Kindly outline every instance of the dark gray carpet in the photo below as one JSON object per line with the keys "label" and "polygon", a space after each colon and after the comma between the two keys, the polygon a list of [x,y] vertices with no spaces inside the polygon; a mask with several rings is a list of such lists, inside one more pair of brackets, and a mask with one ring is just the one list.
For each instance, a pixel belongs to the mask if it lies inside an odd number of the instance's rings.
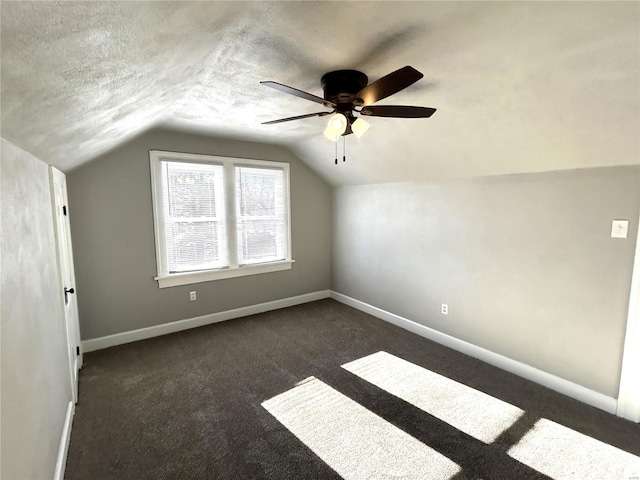
{"label": "dark gray carpet", "polygon": [[[461,466],[455,479],[544,479],[549,478],[506,454],[540,418],[545,418],[635,455],[640,454],[640,427],[434,343],[329,299],[243,318],[86,354],[79,382],[79,400],[74,418],[65,479],[336,479],[341,477],[263,408],[261,403],[294,387],[300,381],[312,375]],[[382,350],[524,409],[525,413],[493,443],[488,445],[346,371],[341,365]]]}

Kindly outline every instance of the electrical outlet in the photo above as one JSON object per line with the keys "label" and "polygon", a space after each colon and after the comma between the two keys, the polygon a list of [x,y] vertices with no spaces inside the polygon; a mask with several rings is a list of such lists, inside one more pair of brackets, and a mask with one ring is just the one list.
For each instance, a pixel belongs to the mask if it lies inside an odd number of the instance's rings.
{"label": "electrical outlet", "polygon": [[442,304],[441,307],[441,313],[444,315],[448,315],[448,304]]}
{"label": "electrical outlet", "polygon": [[196,296],[196,291],[193,291],[189,292],[189,297],[190,301],[195,301],[197,297]]}
{"label": "electrical outlet", "polygon": [[614,238],[627,238],[628,233],[629,221],[627,220],[613,220],[612,224],[611,237]]}

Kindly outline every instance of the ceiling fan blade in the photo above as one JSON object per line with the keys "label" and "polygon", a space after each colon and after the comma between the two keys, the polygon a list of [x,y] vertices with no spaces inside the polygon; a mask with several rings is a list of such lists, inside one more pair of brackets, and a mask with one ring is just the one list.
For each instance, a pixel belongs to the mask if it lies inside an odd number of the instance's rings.
{"label": "ceiling fan blade", "polygon": [[427,118],[433,115],[437,109],[434,108],[411,106],[369,106],[361,108],[360,115],[384,117],[409,118]]}
{"label": "ceiling fan blade", "polygon": [[261,123],[264,125],[280,123],[285,122],[302,119],[311,117],[328,115],[333,112],[318,112],[314,113],[297,116],[280,119],[265,122]]}
{"label": "ceiling fan blade", "polygon": [[361,105],[365,106],[380,100],[396,93],[406,88],[417,81],[423,78],[423,74],[410,66],[405,66],[373,82],[356,94],[356,98],[362,99]]}
{"label": "ceiling fan blade", "polygon": [[259,83],[272,88],[273,88],[282,92],[286,93],[321,104],[327,107],[336,107],[335,104],[325,99],[320,97],[289,86],[272,81],[263,81]]}

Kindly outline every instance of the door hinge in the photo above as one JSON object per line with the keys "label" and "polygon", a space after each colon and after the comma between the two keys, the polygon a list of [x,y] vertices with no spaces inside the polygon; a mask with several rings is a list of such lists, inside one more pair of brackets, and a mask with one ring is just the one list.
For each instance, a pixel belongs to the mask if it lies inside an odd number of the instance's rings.
{"label": "door hinge", "polygon": [[78,356],[80,355],[80,351],[79,346],[76,346],[76,355]]}
{"label": "door hinge", "polygon": [[67,207],[65,206],[62,207],[63,211],[63,215],[66,216],[67,216]]}

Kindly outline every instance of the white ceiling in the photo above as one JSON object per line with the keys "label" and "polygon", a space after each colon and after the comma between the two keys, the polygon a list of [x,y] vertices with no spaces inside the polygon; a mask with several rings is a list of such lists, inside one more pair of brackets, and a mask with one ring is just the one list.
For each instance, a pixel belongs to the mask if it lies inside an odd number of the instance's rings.
{"label": "white ceiling", "polygon": [[[640,163],[640,2],[371,2],[1,2],[1,136],[63,170],[71,169],[155,126],[163,125],[191,131],[286,145],[333,185],[427,180],[440,178],[567,169]],[[320,105],[259,85],[260,80],[273,80],[322,96],[319,78],[328,71],[347,68],[362,69],[371,81],[409,64],[425,74],[421,81],[378,104],[429,106],[439,109],[431,119],[367,119],[373,128],[362,140],[346,137],[347,162],[334,166],[335,146],[321,135],[327,118],[313,118],[265,127],[259,122],[323,110]]]}

